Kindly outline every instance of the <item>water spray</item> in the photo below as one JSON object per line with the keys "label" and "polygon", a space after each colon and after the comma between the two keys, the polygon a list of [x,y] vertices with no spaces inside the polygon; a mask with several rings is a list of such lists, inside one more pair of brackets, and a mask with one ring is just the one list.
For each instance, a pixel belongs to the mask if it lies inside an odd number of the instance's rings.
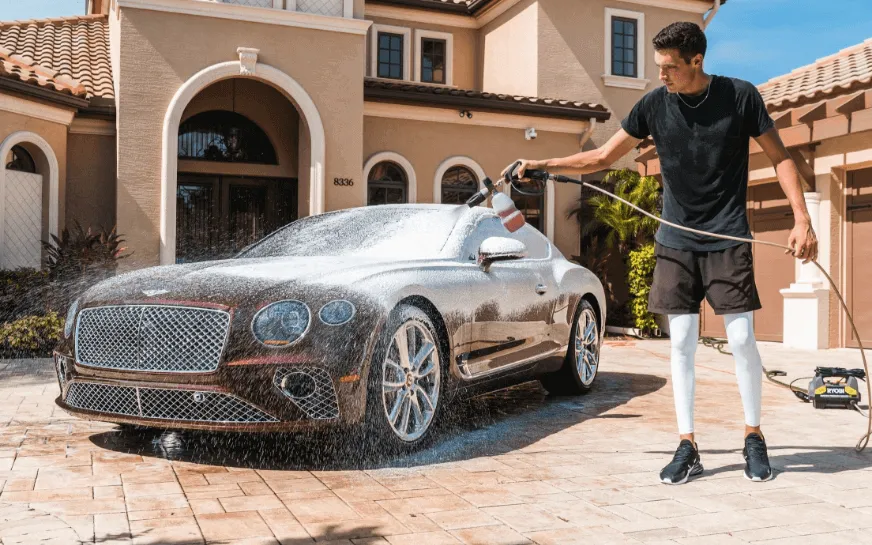
{"label": "water spray", "polygon": [[[794,386],[795,381],[789,384],[774,378],[787,375],[782,371],[764,369],[767,379],[780,386],[790,390],[803,401],[812,402],[815,408],[852,408],[867,418],[867,430],[854,447],[857,452],[863,452],[872,437],[872,382],[863,344],[854,322],[853,317],[841,293],[833,280],[816,259],[810,260],[827,279],[843,309],[859,346],[863,369],[851,369],[817,367],[807,390]],[[521,161],[516,161],[506,172],[503,178],[495,184],[487,177],[483,182],[484,188],[469,199],[466,204],[471,207],[481,204],[492,194],[492,204],[503,224],[511,233],[520,229],[524,223],[523,213],[519,212],[510,197],[499,191],[503,183],[519,194],[540,197],[544,192],[548,181],[573,184],[589,188],[621,202],[644,215],[665,225],[691,233],[727,240],[772,246],[793,253],[794,249],[782,244],[766,241],[713,233],[682,226],[663,219],[598,186],[566,176],[553,174],[543,170],[525,170],[523,180],[517,176]],[[865,381],[869,408],[864,415],[859,406],[860,398],[858,380]]]}

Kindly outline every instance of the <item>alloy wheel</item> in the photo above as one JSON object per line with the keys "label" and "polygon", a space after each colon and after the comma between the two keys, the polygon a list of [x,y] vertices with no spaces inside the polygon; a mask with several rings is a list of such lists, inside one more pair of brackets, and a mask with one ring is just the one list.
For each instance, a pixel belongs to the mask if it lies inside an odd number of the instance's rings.
{"label": "alloy wheel", "polygon": [[597,372],[599,352],[599,336],[596,316],[591,309],[585,308],[579,316],[576,327],[575,338],[576,369],[583,386],[589,386],[593,381]]}
{"label": "alloy wheel", "polygon": [[393,432],[402,440],[406,442],[416,441],[426,432],[433,420],[439,400],[441,369],[438,350],[433,336],[427,327],[415,320],[408,320],[397,329],[387,350],[384,360],[382,379],[382,397],[384,414]]}

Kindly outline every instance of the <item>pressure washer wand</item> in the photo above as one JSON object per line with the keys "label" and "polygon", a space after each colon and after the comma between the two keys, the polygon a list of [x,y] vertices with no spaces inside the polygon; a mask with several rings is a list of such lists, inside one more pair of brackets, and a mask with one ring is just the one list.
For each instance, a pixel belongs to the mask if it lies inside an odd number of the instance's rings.
{"label": "pressure washer wand", "polygon": [[[630,207],[646,216],[671,227],[692,233],[721,239],[767,245],[786,250],[792,253],[794,249],[784,245],[768,241],[717,234],[682,226],[663,219],[606,190],[595,185],[562,175],[551,174],[543,170],[525,170],[524,178],[544,184],[550,181],[579,185],[597,191]],[[872,407],[872,377],[870,373],[864,347],[850,311],[842,295],[832,278],[814,258],[812,262],[826,278],[836,295],[847,318],[860,349],[860,353],[865,373],[865,380],[867,392],[867,401]],[[868,410],[866,415],[868,420],[867,433],[860,439],[855,447],[856,452],[863,452],[872,437],[872,410]],[[517,169],[521,162],[516,162],[505,176],[512,185],[517,179]],[[793,389],[785,383],[773,379],[767,370],[767,378],[777,384]]]}

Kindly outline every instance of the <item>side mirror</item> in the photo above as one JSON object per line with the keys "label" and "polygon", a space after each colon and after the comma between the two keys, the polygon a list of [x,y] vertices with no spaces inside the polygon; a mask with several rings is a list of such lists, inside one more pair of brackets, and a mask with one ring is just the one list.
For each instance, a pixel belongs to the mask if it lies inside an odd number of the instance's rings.
{"label": "side mirror", "polygon": [[527,256],[527,250],[525,244],[517,240],[505,237],[489,237],[483,241],[479,248],[477,262],[480,268],[486,272],[491,264],[496,261],[520,259]]}

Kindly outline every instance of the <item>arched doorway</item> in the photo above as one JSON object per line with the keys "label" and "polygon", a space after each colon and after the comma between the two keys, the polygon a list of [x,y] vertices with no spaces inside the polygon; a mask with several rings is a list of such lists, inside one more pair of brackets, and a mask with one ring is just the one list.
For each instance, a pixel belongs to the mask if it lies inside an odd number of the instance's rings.
{"label": "arched doorway", "polygon": [[298,217],[299,114],[292,104],[277,90],[259,81],[231,79],[212,84],[192,99],[185,111],[178,133],[178,168],[176,210],[176,263],[229,258]]}
{"label": "arched doorway", "polygon": [[[207,90],[210,86],[232,82],[258,83],[276,92],[285,99],[286,104],[298,112],[299,134],[294,134],[296,149],[305,151],[305,156],[297,156],[298,163],[294,165],[301,183],[306,185],[306,198],[308,205],[302,215],[324,213],[324,164],[326,152],[326,138],[320,115],[311,97],[291,76],[271,66],[256,62],[256,51],[240,49],[240,54],[248,55],[244,67],[241,61],[231,61],[210,66],[195,74],[180,87],[171,101],[164,118],[161,187],[160,242],[160,264],[176,263],[177,243],[177,220],[179,172],[191,174],[217,174],[213,172],[190,172],[178,156],[179,130],[183,121],[204,110],[224,110],[237,111],[239,106],[257,104],[259,96],[246,96],[227,107],[228,94],[212,93],[216,89]],[[249,167],[231,163],[222,164],[225,170],[218,175],[252,176]],[[285,165],[281,148],[270,136],[277,149],[279,166]],[[202,98],[196,112],[190,106],[198,97]],[[259,120],[254,120],[265,132],[270,133]],[[216,107],[222,100],[224,105]]]}
{"label": "arched doorway", "polygon": [[[0,145],[0,216],[0,269],[31,268],[42,268],[42,240],[47,240],[50,234],[58,234],[58,163],[52,148],[44,139],[33,133],[22,131],[11,134]],[[48,208],[43,206],[47,194]]]}

